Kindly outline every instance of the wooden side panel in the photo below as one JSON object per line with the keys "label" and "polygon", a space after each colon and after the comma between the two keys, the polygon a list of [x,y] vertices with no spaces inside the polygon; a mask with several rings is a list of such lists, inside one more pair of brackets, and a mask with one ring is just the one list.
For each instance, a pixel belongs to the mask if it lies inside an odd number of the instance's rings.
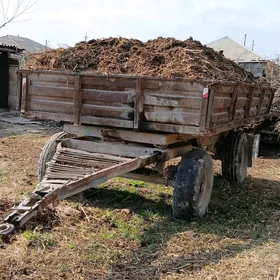
{"label": "wooden side panel", "polygon": [[199,127],[201,114],[201,110],[202,94],[204,86],[202,84],[194,82],[179,81],[174,82],[158,80],[152,80],[146,79],[143,81],[144,103],[144,121],[147,123],[160,123],[168,125],[172,124],[176,125],[193,126]]}
{"label": "wooden side panel", "polygon": [[219,126],[224,125],[228,123],[233,123],[243,121],[254,118],[267,115],[269,112],[269,106],[271,101],[272,93],[269,88],[263,88],[251,85],[239,83],[235,86],[225,85],[215,85],[215,95],[213,107],[212,126]]}
{"label": "wooden side panel", "polygon": [[28,111],[35,112],[39,113],[34,115],[41,115],[43,116],[42,112],[49,113],[53,116],[53,119],[61,119],[61,116],[69,115],[71,120],[73,115],[74,93],[74,76],[66,75],[55,75],[47,73],[32,73],[28,75],[28,82],[27,86],[28,96]]}
{"label": "wooden side panel", "polygon": [[90,124],[103,125],[132,128],[133,126],[135,111],[134,107],[135,99],[135,90],[136,84],[135,80],[128,79],[112,78],[88,76],[81,76],[81,96],[82,100],[81,105],[81,116],[80,120],[81,124]]}

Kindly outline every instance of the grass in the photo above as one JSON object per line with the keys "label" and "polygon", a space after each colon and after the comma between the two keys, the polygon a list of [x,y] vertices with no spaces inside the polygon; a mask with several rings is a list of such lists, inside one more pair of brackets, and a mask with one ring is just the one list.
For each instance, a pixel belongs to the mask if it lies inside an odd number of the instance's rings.
{"label": "grass", "polygon": [[[216,173],[213,193],[208,215],[202,220],[195,220],[188,222],[174,219],[172,215],[172,188],[143,182],[116,178],[96,188],[64,201],[55,209],[47,209],[42,216],[28,224],[27,230],[17,234],[10,244],[0,243],[0,279],[82,279],[198,279],[275,279],[280,262],[280,191],[279,186],[280,178],[279,159],[257,159],[254,168],[250,170],[250,175],[244,186],[230,185],[220,176],[219,166],[216,164]],[[0,143],[0,219],[7,214],[12,203],[21,198],[36,185],[36,167],[40,150],[47,138],[41,135],[26,134],[2,139],[4,143]]]}

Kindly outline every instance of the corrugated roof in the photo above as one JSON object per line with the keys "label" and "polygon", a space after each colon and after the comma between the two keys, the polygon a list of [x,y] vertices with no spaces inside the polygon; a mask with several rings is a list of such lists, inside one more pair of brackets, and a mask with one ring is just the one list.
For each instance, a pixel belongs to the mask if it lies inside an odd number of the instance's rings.
{"label": "corrugated roof", "polygon": [[17,52],[21,52],[24,50],[14,45],[8,45],[0,43],[0,51],[1,51],[5,50],[4,51]]}
{"label": "corrugated roof", "polygon": [[5,45],[12,46],[16,47],[17,48],[23,49],[30,53],[35,53],[42,52],[51,49],[39,43],[27,38],[16,36],[11,35],[7,35],[5,36],[0,37],[0,43]]}
{"label": "corrugated roof", "polygon": [[228,58],[237,62],[252,62],[257,61],[255,62],[262,61],[266,61],[266,59],[261,56],[248,48],[241,45],[235,41],[228,37],[225,37],[207,44],[207,46],[212,48],[216,51],[223,51],[224,56]]}

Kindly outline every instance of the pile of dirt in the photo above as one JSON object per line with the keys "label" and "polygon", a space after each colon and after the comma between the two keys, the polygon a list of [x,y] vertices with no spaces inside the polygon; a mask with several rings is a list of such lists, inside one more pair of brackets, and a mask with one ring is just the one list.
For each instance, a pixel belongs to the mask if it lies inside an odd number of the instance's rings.
{"label": "pile of dirt", "polygon": [[24,68],[35,70],[56,70],[79,71],[86,71],[98,74],[123,74],[139,76],[158,76],[168,78],[182,77],[187,78],[214,80],[240,81],[253,82],[259,82],[259,80],[232,61],[225,58],[223,54],[212,49],[191,38],[181,41],[174,38],[160,38],[143,42],[135,39],[117,38],[112,38],[93,40],[86,42],[81,42],[70,48],[61,48],[43,53],[29,59]]}

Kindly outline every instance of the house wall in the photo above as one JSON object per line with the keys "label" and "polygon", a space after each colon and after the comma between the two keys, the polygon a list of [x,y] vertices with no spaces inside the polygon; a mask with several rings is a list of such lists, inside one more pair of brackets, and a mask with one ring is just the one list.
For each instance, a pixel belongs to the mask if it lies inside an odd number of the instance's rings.
{"label": "house wall", "polygon": [[255,76],[260,77],[264,77],[264,74],[266,77],[267,66],[267,62],[239,62],[238,64],[245,69],[250,72],[254,74]]}

